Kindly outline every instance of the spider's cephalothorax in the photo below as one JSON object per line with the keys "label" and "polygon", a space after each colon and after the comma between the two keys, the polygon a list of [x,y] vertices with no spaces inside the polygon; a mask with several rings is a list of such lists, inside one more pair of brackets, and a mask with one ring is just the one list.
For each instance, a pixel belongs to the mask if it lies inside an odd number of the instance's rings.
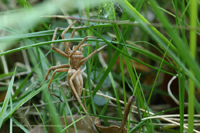
{"label": "spider's cephalothorax", "polygon": [[[79,49],[80,50],[76,50],[75,53],[74,53],[70,56],[69,57],[69,64],[72,69],[76,69],[76,70],[80,68],[84,63],[83,61],[83,64],[79,64],[82,62],[80,61],[84,59],[84,57],[81,50]],[[77,46],[73,46],[73,50],[75,50]],[[71,51],[70,52],[71,54]]]}
{"label": "spider's cephalothorax", "polygon": [[[48,90],[51,95],[55,96],[61,100],[62,101],[59,96],[56,95],[49,91],[50,86],[53,79],[53,78],[57,72],[68,72],[67,77],[68,84],[71,91],[74,96],[78,101],[81,106],[87,115],[90,119],[92,122],[92,120],[89,116],[89,115],[87,111],[84,107],[80,99],[81,94],[83,86],[83,79],[81,73],[81,66],[91,57],[105,47],[106,45],[103,46],[96,50],[85,58],[84,57],[82,53],[82,47],[90,45],[88,44],[82,44],[89,38],[95,38],[97,37],[90,36],[86,36],[77,46],[73,46],[72,51],[70,48],[70,43],[72,42],[64,42],[66,48],[64,53],[62,50],[61,50],[55,47],[54,48],[54,43],[51,44],[51,48],[58,53],[69,59],[69,64],[65,64],[57,66],[53,66],[49,69],[47,74],[45,78],[45,80],[47,80],[49,73],[50,75],[51,70],[55,70],[53,73],[51,78],[48,84]],[[75,21],[64,30],[61,35],[62,39],[66,39],[64,35],[72,26],[74,23],[79,22],[81,23],[79,20]],[[88,27],[76,27],[78,28],[74,28],[70,37],[71,38],[72,38],[76,30],[77,29],[86,28]],[[56,28],[53,36],[52,41],[54,41],[56,36],[57,30],[61,29],[60,28]]]}

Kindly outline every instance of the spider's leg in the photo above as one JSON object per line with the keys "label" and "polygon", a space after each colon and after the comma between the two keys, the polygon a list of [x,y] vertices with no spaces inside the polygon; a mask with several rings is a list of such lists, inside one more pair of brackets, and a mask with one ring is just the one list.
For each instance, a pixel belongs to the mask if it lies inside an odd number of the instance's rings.
{"label": "spider's leg", "polygon": [[70,83],[69,87],[70,85],[72,92],[73,90],[73,93],[81,106],[82,107],[84,111],[87,115],[93,124],[93,120],[92,120],[84,106],[83,107],[82,101],[81,101],[79,96],[78,93],[77,93],[73,83],[72,80],[74,80],[76,76],[77,76],[81,73],[81,69],[79,68],[71,77],[69,80],[69,85]]}
{"label": "spider's leg", "polygon": [[[61,35],[62,39],[66,39],[64,35],[73,25],[77,22],[81,23],[81,21],[77,20],[73,22],[62,32],[62,33]],[[72,42],[64,42],[66,48],[65,53],[67,51],[71,51],[70,47],[70,43]],[[74,33],[73,32],[70,38],[72,38]],[[74,29],[73,31],[75,32]]]}
{"label": "spider's leg", "polygon": [[[75,27],[72,32],[70,38],[72,38],[74,34],[77,29],[83,29],[88,27]],[[67,50],[68,52],[71,42],[71,41],[69,41],[66,47],[65,53]],[[65,33],[66,33],[66,32],[65,31]]]}
{"label": "spider's leg", "polygon": [[89,55],[85,58],[81,60],[79,64],[84,64],[85,60],[86,61],[95,54],[101,50],[108,45],[105,45],[101,47],[96,50]]}
{"label": "spider's leg", "polygon": [[[68,58],[69,57],[68,54],[67,54],[59,49],[55,47],[54,48],[54,43],[52,43],[51,46],[52,49],[58,53]],[[57,31],[61,28],[56,28],[53,36],[52,41],[54,41],[56,36]]]}
{"label": "spider's leg", "polygon": [[49,75],[51,71],[52,70],[56,69],[69,67],[69,64],[62,64],[64,65],[54,66],[50,67],[45,78],[45,80],[47,80]]}
{"label": "spider's leg", "polygon": [[82,47],[87,46],[93,46],[90,44],[84,44],[79,47],[79,51],[83,52],[82,51]]}
{"label": "spider's leg", "polygon": [[86,36],[78,45],[75,49],[73,49],[69,56],[71,57],[71,55],[72,55],[76,52],[77,48],[78,50],[80,46],[89,38],[96,38],[98,37],[90,36]]}
{"label": "spider's leg", "polygon": [[68,72],[69,70],[69,68],[58,68],[60,69],[56,69],[53,73],[51,78],[48,84],[48,92],[52,95],[60,99],[60,101],[62,101],[59,96],[56,95],[51,92],[50,91],[49,89],[52,81],[53,79],[53,78],[57,72]]}

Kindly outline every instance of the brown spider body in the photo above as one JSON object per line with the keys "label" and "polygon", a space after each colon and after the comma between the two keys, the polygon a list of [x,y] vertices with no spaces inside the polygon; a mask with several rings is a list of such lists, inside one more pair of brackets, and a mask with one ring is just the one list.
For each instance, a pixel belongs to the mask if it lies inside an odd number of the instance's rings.
{"label": "brown spider body", "polygon": [[[85,63],[83,61],[83,64],[80,64],[80,61],[84,59],[84,57],[82,53],[82,51],[76,51],[75,53],[70,56],[72,57],[69,57],[69,64],[72,69],[74,69],[78,70],[80,67],[81,66]],[[73,49],[77,47],[75,46],[74,46]],[[71,51],[70,52],[71,54]]]}
{"label": "brown spider body", "polygon": [[[79,97],[81,96],[83,85],[83,79],[81,73],[75,77],[72,81],[72,85],[73,84],[76,91]],[[70,77],[71,79],[72,75],[74,75],[74,73],[78,70],[74,69],[69,69],[67,76],[67,79],[69,87],[74,97],[75,95],[72,89],[71,90],[72,87],[70,83]]]}
{"label": "brown spider body", "polygon": [[[77,50],[73,55],[72,54],[70,58],[69,56],[69,61],[70,68],[67,75],[67,79],[69,87],[73,95],[73,96],[77,97],[76,96],[72,89],[71,89],[72,87],[70,81],[71,78],[75,73],[78,69],[82,69],[79,67],[83,65],[84,64],[80,64],[80,62],[83,58],[84,60],[84,57],[82,53],[82,51]],[[76,76],[72,81],[72,85],[73,84],[76,91],[79,97],[81,96],[83,85],[83,79],[81,73],[77,75]],[[77,48],[75,47],[77,46],[73,46],[73,49]],[[71,54],[71,51],[67,53],[70,53],[69,55]]]}
{"label": "brown spider body", "polygon": [[[87,39],[88,38],[96,38],[92,36],[86,36],[77,46],[73,46],[72,51],[70,48],[70,43],[72,42],[64,42],[66,48],[64,52],[59,49],[55,47],[54,48],[54,43],[51,44],[51,48],[58,53],[69,59],[69,64],[65,64],[57,66],[53,66],[49,69],[47,74],[45,78],[47,80],[49,73],[50,75],[51,70],[55,70],[53,73],[48,85],[48,90],[51,95],[55,96],[61,100],[59,101],[62,101],[59,96],[56,95],[49,91],[50,86],[53,79],[53,78],[57,72],[68,72],[67,77],[68,84],[71,91],[74,96],[78,101],[81,106],[87,115],[90,119],[92,122],[92,120],[89,116],[88,112],[87,111],[84,107],[80,99],[83,87],[83,79],[81,73],[81,66],[91,57],[105,47],[106,45],[103,46],[96,50],[85,58],[84,57],[82,53],[82,47],[90,45],[88,44],[83,44]],[[61,39],[66,39],[64,35],[72,26],[73,24],[77,22],[78,21],[75,21],[70,25],[63,31],[61,37],[63,38]],[[72,38],[74,34],[76,29],[86,28],[88,27],[77,27],[79,28],[74,28],[70,37],[71,38]],[[55,39],[57,30],[61,29],[60,28],[56,28],[53,36],[52,41],[56,40]]]}

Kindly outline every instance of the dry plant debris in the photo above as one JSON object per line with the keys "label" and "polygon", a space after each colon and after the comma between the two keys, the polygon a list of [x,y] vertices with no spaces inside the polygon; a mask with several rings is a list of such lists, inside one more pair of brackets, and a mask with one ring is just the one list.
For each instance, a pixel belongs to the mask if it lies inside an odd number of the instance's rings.
{"label": "dry plant debris", "polygon": [[[91,122],[85,117],[84,118],[80,120],[75,123],[76,125],[76,126],[78,133],[94,133],[93,126]],[[31,131],[30,129],[30,133],[44,133],[44,126],[42,125],[40,126],[38,126],[34,128]],[[55,133],[53,129],[54,126],[56,126],[58,125],[54,125],[50,124],[53,122],[50,122],[49,126],[48,124],[49,132],[50,133]],[[73,125],[66,130],[64,131],[67,133],[67,131],[68,129],[69,133],[76,133]],[[71,116],[68,116],[66,117],[67,121],[67,125],[73,124],[72,123],[72,121]],[[74,121],[75,121],[81,118],[83,116],[77,115],[73,115]],[[65,127],[66,126],[64,121],[64,117],[61,117],[60,120],[62,124],[61,126]],[[91,118],[94,122],[95,118],[94,115],[93,117],[92,115]],[[60,126],[59,124],[58,127],[59,126]]]}
{"label": "dry plant debris", "polygon": [[121,126],[120,127],[118,126],[112,125],[114,126],[105,127],[101,126],[99,118],[96,118],[95,121],[95,125],[97,126],[98,130],[102,132],[103,133],[127,133],[127,130],[125,126],[128,115],[131,108],[132,101],[133,103],[136,99],[136,98],[135,96],[131,96],[128,100],[126,107],[124,111],[124,113]]}

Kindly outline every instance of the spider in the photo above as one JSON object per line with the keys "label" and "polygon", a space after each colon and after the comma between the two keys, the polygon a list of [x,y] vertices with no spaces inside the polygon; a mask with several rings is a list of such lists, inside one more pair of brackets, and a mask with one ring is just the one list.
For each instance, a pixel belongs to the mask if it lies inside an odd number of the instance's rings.
{"label": "spider", "polygon": [[[55,76],[56,73],[61,72],[68,72],[67,77],[68,84],[71,91],[73,95],[78,101],[81,106],[87,115],[89,116],[88,113],[84,107],[80,99],[81,93],[82,93],[83,83],[83,79],[81,73],[81,66],[91,57],[102,49],[108,45],[105,45],[96,50],[89,55],[85,58],[84,57],[82,53],[82,47],[87,46],[91,46],[88,44],[82,44],[89,38],[95,38],[97,37],[90,36],[86,36],[77,46],[73,46],[72,51],[70,48],[70,43],[72,42],[64,42],[65,48],[65,52],[64,52],[59,49],[55,47],[54,48],[54,43],[51,44],[51,48],[58,53],[69,59],[69,64],[64,64],[57,66],[53,66],[50,68],[49,69],[45,78],[45,80],[47,80],[49,75],[52,70],[55,70],[48,84],[48,92],[52,95],[60,99],[60,101],[62,101],[59,96],[56,95],[51,92],[50,91],[49,89],[54,76]],[[71,24],[63,31],[61,35],[62,39],[66,39],[64,36],[64,35],[76,22],[83,23],[77,20]],[[77,29],[86,28],[88,27],[77,27],[75,28],[74,28],[70,37],[71,39]],[[54,41],[56,36],[57,31],[61,28],[56,28],[53,36],[52,41]],[[89,117],[90,119],[91,121],[91,118]]]}

